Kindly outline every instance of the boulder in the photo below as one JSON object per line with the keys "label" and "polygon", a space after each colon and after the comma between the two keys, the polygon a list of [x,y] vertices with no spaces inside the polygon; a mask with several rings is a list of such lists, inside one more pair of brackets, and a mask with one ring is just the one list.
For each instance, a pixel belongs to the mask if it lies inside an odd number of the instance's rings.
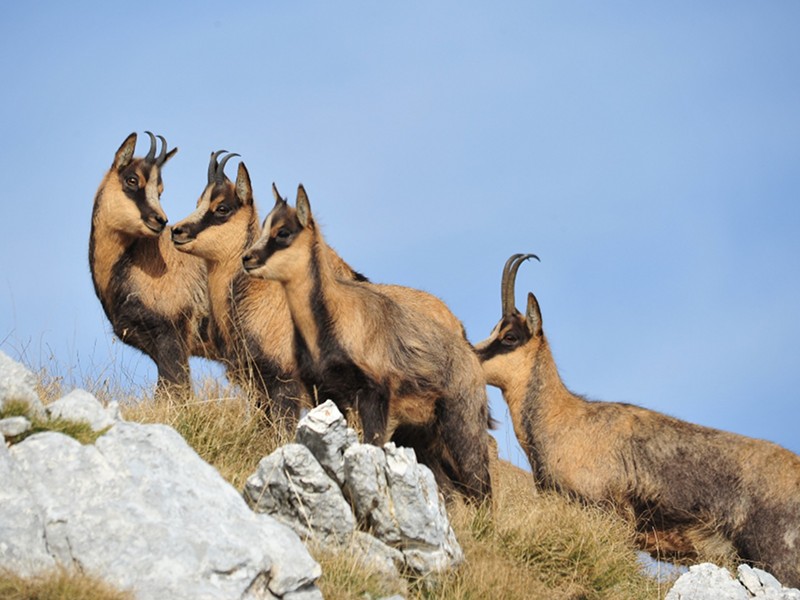
{"label": "boulder", "polygon": [[666,596],[665,600],[749,600],[755,598],[762,600],[800,600],[800,590],[784,588],[776,578],[765,571],[745,565],[739,565],[737,572],[738,577],[734,577],[727,569],[708,563],[693,566],[677,580]]}
{"label": "boulder", "polygon": [[329,477],[308,448],[300,444],[287,444],[261,460],[255,473],[246,480],[243,495],[255,512],[268,514],[288,525],[304,539],[312,538],[322,543],[344,543],[348,541],[355,529],[355,520],[349,505],[335,481]]}
{"label": "boulder", "polygon": [[5,403],[12,401],[20,401],[28,404],[29,410],[33,415],[41,416],[45,414],[44,407],[36,391],[36,376],[27,368],[11,358],[0,350],[0,412],[3,411]]}
{"label": "boulder", "polygon": [[448,520],[443,497],[439,494],[432,472],[418,463],[413,450],[388,444],[382,448],[357,442],[354,434],[335,405],[328,401],[308,413],[298,424],[297,443],[284,446],[262,460],[257,470],[247,481],[244,494],[255,511],[267,513],[288,524],[303,538],[323,545],[338,544],[341,550],[363,556],[365,547],[377,557],[373,564],[379,572],[395,578],[403,571],[411,571],[416,577],[438,573],[457,567],[465,558]]}
{"label": "boulder", "polygon": [[121,419],[117,404],[113,404],[107,410],[91,393],[77,388],[65,396],[46,406],[46,412],[49,418],[54,419],[58,418],[72,421],[88,423],[94,432],[98,432],[109,427]]}

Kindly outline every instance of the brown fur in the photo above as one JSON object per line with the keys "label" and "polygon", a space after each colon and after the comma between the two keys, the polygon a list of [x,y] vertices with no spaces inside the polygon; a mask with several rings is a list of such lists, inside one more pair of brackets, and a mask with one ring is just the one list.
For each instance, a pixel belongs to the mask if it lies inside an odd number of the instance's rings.
{"label": "brown fur", "polygon": [[164,228],[166,217],[160,204],[160,195],[163,189],[160,172],[163,165],[178,149],[163,154],[163,162],[133,157],[137,136],[133,132],[121,145],[95,196],[89,247],[89,262],[96,294],[117,337],[153,358],[158,368],[157,393],[190,391],[188,356],[215,357],[215,352],[207,337],[208,307],[205,267],[200,261],[175,251]]}
{"label": "brown fur", "polygon": [[[308,386],[320,388],[321,396],[333,398],[344,410],[356,405],[366,441],[378,444],[388,441],[399,426],[423,426],[442,439],[462,490],[474,499],[483,500],[490,496],[487,442],[488,405],[481,368],[459,325],[458,333],[430,314],[420,310],[417,303],[404,301],[408,294],[389,295],[386,287],[340,278],[330,252],[312,217],[303,187],[299,187],[297,211],[280,199],[266,220],[261,238],[243,257],[245,268],[253,275],[279,281],[286,292],[289,309],[298,332],[300,373]],[[441,473],[443,451],[436,460],[431,455],[430,437],[422,435],[417,439],[426,440],[418,453],[437,462],[433,471]]]}
{"label": "brown fur", "polygon": [[648,552],[678,559],[693,559],[699,554],[730,554],[731,547],[744,560],[772,571],[785,585],[800,586],[800,457],[772,443],[700,426],[632,405],[589,401],[570,392],[562,383],[541,325],[541,314],[535,297],[530,293],[525,317],[517,311],[507,312],[488,339],[476,346],[488,383],[501,389],[508,404],[516,434],[529,459],[538,487],[556,490],[589,503],[608,504],[635,523],[641,547]]}

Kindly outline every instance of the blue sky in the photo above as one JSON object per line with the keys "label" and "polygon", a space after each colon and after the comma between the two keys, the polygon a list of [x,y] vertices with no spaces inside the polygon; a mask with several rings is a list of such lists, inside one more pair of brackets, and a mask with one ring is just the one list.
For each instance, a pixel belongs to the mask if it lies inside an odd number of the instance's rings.
{"label": "blue sky", "polygon": [[[240,153],[249,168],[262,214],[271,207],[271,182],[291,197],[303,181],[328,240],[351,264],[374,280],[418,287],[441,296],[464,322],[472,342],[485,338],[500,316],[499,279],[504,260],[514,252],[536,252],[543,262],[521,267],[517,287],[518,307],[532,290],[541,303],[544,325],[566,386],[593,399],[630,402],[705,425],[772,440],[800,453],[800,197],[800,3],[735,1],[698,3],[586,2],[321,2],[137,3],[45,2],[16,3],[6,8],[0,27],[3,92],[0,96],[4,226],[0,244],[0,349],[36,368],[46,367],[79,386],[86,378],[106,378],[147,391],[156,378],[150,361],[114,340],[92,288],[86,257],[93,195],[118,146],[131,131],[151,130],[181,149],[164,171],[163,206],[173,224],[191,212],[203,187],[209,152],[222,148]],[[499,392],[490,390],[493,410],[505,423],[497,433],[502,455],[524,465]],[[195,373],[218,375],[214,367],[196,360]]]}

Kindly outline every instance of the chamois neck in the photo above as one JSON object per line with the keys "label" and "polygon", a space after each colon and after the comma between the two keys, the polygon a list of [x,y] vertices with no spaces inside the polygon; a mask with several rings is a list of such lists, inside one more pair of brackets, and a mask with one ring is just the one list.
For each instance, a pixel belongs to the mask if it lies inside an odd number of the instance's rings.
{"label": "chamois neck", "polygon": [[[246,233],[242,237],[242,242],[235,251],[221,252],[218,257],[205,259],[208,275],[208,292],[212,316],[219,327],[227,330],[230,325],[229,321],[234,292],[234,281],[244,274],[242,263],[242,255],[258,235],[258,217],[254,210],[249,218]],[[249,277],[241,277],[241,283],[248,287],[253,283]]]}
{"label": "chamois neck", "polygon": [[101,298],[109,288],[111,284],[113,269],[123,255],[136,239],[110,227],[100,219],[93,219],[90,236],[89,253],[90,268],[95,288]]}

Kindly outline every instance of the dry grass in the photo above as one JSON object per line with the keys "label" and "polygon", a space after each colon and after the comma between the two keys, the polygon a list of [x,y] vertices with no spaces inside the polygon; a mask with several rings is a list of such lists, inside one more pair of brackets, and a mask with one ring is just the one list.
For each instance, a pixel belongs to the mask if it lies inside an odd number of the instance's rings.
{"label": "dry grass", "polygon": [[0,599],[9,600],[133,600],[133,594],[116,590],[109,585],[96,578],[86,575],[68,571],[64,569],[56,569],[30,578],[24,578],[6,571],[0,571]]}
{"label": "dry grass", "polygon": [[[311,550],[324,569],[319,585],[326,599],[376,598],[401,592],[408,599],[439,599],[444,600],[494,598],[515,599],[532,598],[601,600],[662,599],[670,586],[644,574],[633,544],[633,533],[621,520],[600,510],[585,507],[551,494],[536,494],[530,474],[502,461],[496,461],[493,468],[494,508],[491,515],[456,502],[450,508],[451,521],[466,555],[466,563],[455,573],[436,581],[388,582],[347,552],[337,555]],[[208,381],[197,387],[196,397],[188,401],[127,397],[89,389],[105,402],[112,397],[121,403],[124,417],[130,421],[164,423],[174,427],[205,460],[215,466],[233,486],[240,490],[263,456],[291,439],[285,428],[274,426],[235,388]],[[42,384],[44,398],[53,399],[64,393],[56,383]],[[32,595],[7,596],[13,598],[96,597]]]}

